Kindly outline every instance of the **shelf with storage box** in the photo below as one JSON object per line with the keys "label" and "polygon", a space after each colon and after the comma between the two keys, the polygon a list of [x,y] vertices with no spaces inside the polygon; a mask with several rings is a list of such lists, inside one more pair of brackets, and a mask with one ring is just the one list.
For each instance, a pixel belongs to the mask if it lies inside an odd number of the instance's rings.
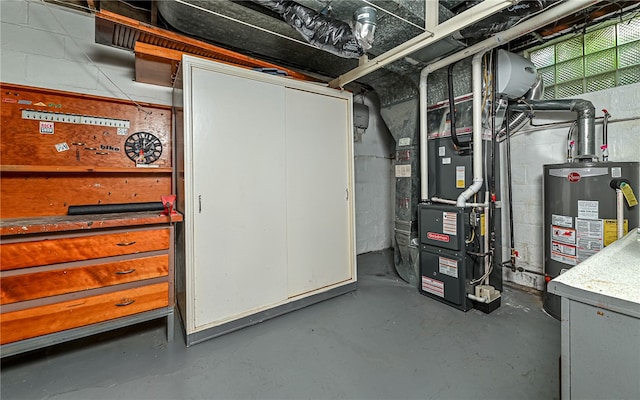
{"label": "shelf with storage box", "polygon": [[[131,212],[105,213],[99,209],[107,205],[127,206],[142,203],[164,205],[161,196],[172,194],[171,108],[35,88],[2,84],[1,176],[0,243],[0,298],[2,309],[0,316],[0,343],[3,357],[157,318],[166,318],[168,339],[172,339],[174,298],[173,291],[174,226],[183,216],[155,210]],[[91,214],[67,215],[70,206],[92,206]]]}

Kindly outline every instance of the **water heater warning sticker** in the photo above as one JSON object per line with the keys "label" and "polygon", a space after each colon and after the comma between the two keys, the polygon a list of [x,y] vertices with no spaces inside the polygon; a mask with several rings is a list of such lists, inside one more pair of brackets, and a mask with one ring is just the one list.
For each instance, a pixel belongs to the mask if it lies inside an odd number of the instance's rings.
{"label": "water heater warning sticker", "polygon": [[599,218],[599,202],[597,201],[578,200],[578,218],[583,219],[590,219],[594,220]]}
{"label": "water heater warning sticker", "polygon": [[444,297],[444,284],[443,282],[422,276],[421,279],[421,287],[423,291],[440,297]]}
{"label": "water heater warning sticker", "polygon": [[551,244],[551,259],[558,262],[571,265],[577,265],[577,257],[576,259],[577,251],[576,246],[561,243],[552,241]]}
{"label": "water heater warning sticker", "polygon": [[604,225],[603,220],[581,219],[576,217],[577,243],[577,252],[578,262],[582,262],[599,251],[603,248]]}
{"label": "water heater warning sticker", "polygon": [[559,226],[551,225],[551,238],[552,242],[559,242],[569,244],[576,244],[576,229],[567,228]]}
{"label": "water heater warning sticker", "polygon": [[571,216],[567,216],[552,214],[552,224],[558,226],[570,228],[573,228],[573,219]]}

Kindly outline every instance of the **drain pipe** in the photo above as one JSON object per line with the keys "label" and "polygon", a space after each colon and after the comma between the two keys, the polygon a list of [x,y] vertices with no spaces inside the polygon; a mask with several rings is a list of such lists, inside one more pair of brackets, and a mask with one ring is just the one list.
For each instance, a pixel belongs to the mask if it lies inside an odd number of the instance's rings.
{"label": "drain pipe", "polygon": [[429,198],[428,159],[428,132],[427,109],[427,79],[429,74],[432,70],[430,64],[421,70],[419,84],[419,125],[420,147],[420,179],[421,185],[420,190],[421,198],[421,202],[428,202]]}
{"label": "drain pipe", "polygon": [[472,62],[472,79],[473,107],[472,111],[473,119],[472,145],[473,151],[473,183],[463,192],[459,196],[457,200],[457,207],[465,207],[465,203],[475,194],[479,192],[483,184],[483,179],[482,123],[482,59],[486,51],[482,51],[474,55]]}

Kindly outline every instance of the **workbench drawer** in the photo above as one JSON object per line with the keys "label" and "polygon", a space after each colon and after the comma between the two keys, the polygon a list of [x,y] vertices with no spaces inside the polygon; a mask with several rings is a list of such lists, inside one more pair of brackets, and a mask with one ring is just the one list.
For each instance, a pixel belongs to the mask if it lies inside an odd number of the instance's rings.
{"label": "workbench drawer", "polygon": [[99,235],[92,235],[19,242],[1,243],[0,248],[0,270],[8,270],[67,262],[86,260],[105,257],[168,249],[170,244],[170,232],[168,228],[163,229],[132,231]]}
{"label": "workbench drawer", "polygon": [[2,305],[23,301],[76,292],[125,283],[160,277],[168,275],[169,267],[169,254],[144,257],[128,260],[78,267],[57,269],[34,273],[28,273],[2,277],[0,284],[0,300]]}
{"label": "workbench drawer", "polygon": [[131,315],[168,306],[169,296],[169,283],[166,282],[78,299],[28,309],[5,313],[0,315],[0,330],[1,345],[39,336]]}

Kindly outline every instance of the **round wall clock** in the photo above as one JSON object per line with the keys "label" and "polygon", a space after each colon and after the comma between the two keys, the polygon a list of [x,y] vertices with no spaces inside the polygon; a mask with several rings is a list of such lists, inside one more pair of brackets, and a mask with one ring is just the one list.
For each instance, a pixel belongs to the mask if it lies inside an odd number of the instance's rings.
{"label": "round wall clock", "polygon": [[147,132],[137,132],[130,135],[125,141],[124,147],[126,155],[137,164],[150,164],[158,160],[162,153],[162,144],[159,138],[152,134]]}

